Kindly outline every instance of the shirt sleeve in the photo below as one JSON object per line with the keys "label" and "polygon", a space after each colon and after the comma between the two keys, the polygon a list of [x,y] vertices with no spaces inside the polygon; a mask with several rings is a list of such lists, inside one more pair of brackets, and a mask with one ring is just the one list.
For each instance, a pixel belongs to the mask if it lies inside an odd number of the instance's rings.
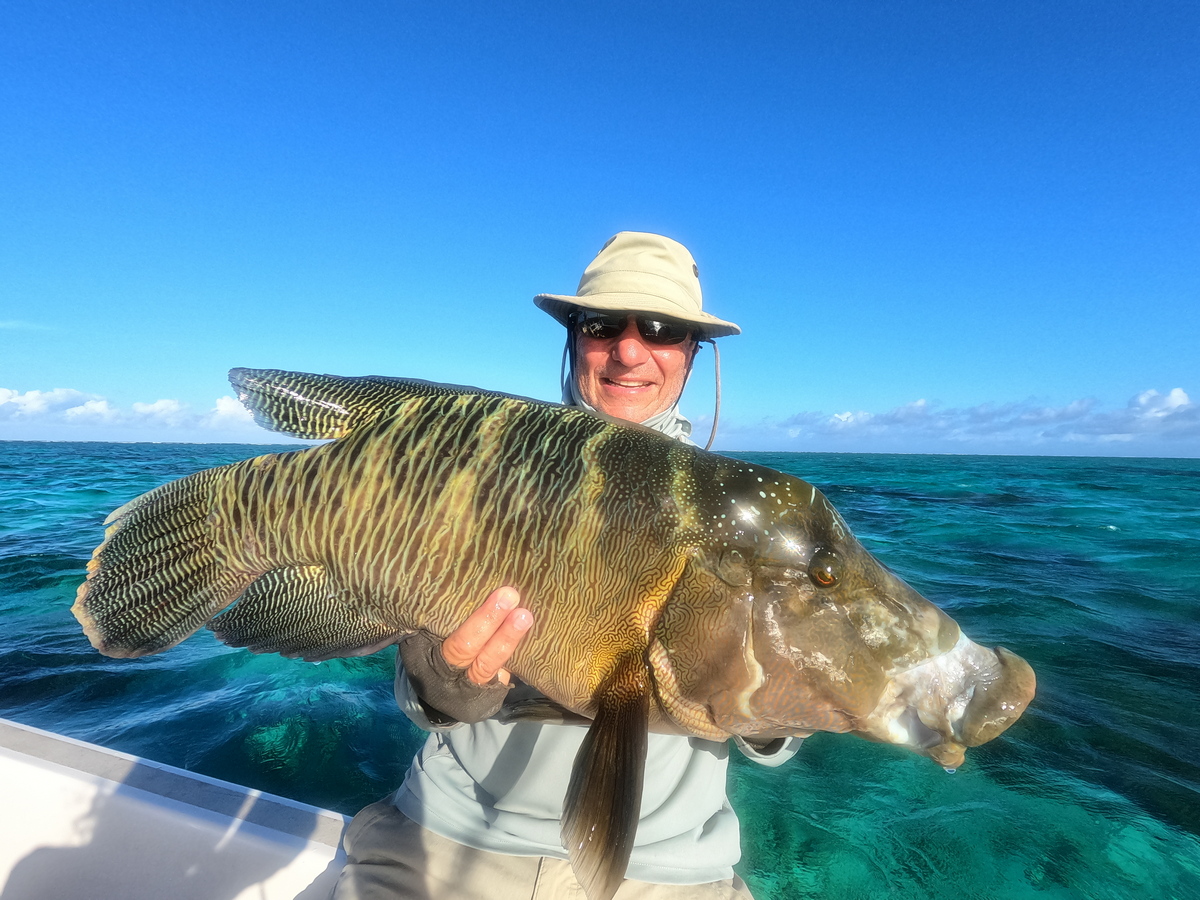
{"label": "shirt sleeve", "polygon": [[778,767],[796,755],[804,739],[799,737],[793,737],[778,739],[760,748],[756,748],[739,736],[733,736],[734,743],[745,757],[758,764],[768,767]]}

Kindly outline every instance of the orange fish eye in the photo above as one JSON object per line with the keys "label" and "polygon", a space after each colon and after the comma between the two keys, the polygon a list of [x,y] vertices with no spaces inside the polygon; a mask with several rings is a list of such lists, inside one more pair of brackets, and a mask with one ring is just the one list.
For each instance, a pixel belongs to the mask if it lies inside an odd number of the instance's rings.
{"label": "orange fish eye", "polygon": [[815,553],[809,564],[808,573],[811,580],[822,587],[832,587],[838,582],[840,565],[836,555],[830,550],[822,548]]}

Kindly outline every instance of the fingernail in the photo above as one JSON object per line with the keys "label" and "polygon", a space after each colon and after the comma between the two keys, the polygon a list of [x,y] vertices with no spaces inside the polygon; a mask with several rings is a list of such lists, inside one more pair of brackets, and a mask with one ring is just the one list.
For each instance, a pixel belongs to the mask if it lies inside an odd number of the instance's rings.
{"label": "fingernail", "polygon": [[532,613],[528,610],[521,610],[511,619],[511,623],[514,628],[519,631],[525,631],[531,628],[533,624],[533,618]]}
{"label": "fingernail", "polygon": [[513,609],[519,604],[519,596],[515,591],[509,590],[503,592],[498,599],[498,604],[500,609],[509,610]]}

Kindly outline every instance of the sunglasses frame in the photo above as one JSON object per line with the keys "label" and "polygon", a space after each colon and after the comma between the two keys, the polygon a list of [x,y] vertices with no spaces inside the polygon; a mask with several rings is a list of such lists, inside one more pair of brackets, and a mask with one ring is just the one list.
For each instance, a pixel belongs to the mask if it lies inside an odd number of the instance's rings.
{"label": "sunglasses frame", "polygon": [[[575,332],[599,340],[610,340],[625,332],[629,315],[633,315],[639,335],[648,343],[661,346],[672,346],[680,344],[694,336],[695,327],[689,323],[668,319],[655,319],[633,312],[613,313],[588,310],[572,313],[572,327]],[[596,323],[602,328],[612,332],[608,334],[589,334],[584,329],[589,323]],[[682,336],[675,336],[672,329],[684,329]],[[659,329],[666,328],[669,336],[665,339]]]}

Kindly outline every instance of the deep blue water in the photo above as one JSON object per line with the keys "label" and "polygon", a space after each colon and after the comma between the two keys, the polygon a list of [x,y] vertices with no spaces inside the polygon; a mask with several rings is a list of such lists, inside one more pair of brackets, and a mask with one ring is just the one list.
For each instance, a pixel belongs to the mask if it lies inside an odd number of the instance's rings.
{"label": "deep blue water", "polygon": [[[761,900],[772,898],[1200,898],[1200,460],[808,454],[738,454],[807,479],[823,489],[869,548],[952,616],[980,643],[1005,645],[1026,658],[1039,674],[1039,694],[1024,718],[999,739],[973,751],[956,775],[903,751],[843,735],[817,735],[782,769],[766,770],[735,758],[729,792],[743,820],[743,873]],[[165,654],[134,661],[106,660],[90,648],[69,610],[108,511],[168,479],[263,452],[261,446],[0,443],[0,716],[351,814],[397,785],[422,735],[397,711],[391,697],[392,653],[315,665],[228,649],[204,632]]]}

